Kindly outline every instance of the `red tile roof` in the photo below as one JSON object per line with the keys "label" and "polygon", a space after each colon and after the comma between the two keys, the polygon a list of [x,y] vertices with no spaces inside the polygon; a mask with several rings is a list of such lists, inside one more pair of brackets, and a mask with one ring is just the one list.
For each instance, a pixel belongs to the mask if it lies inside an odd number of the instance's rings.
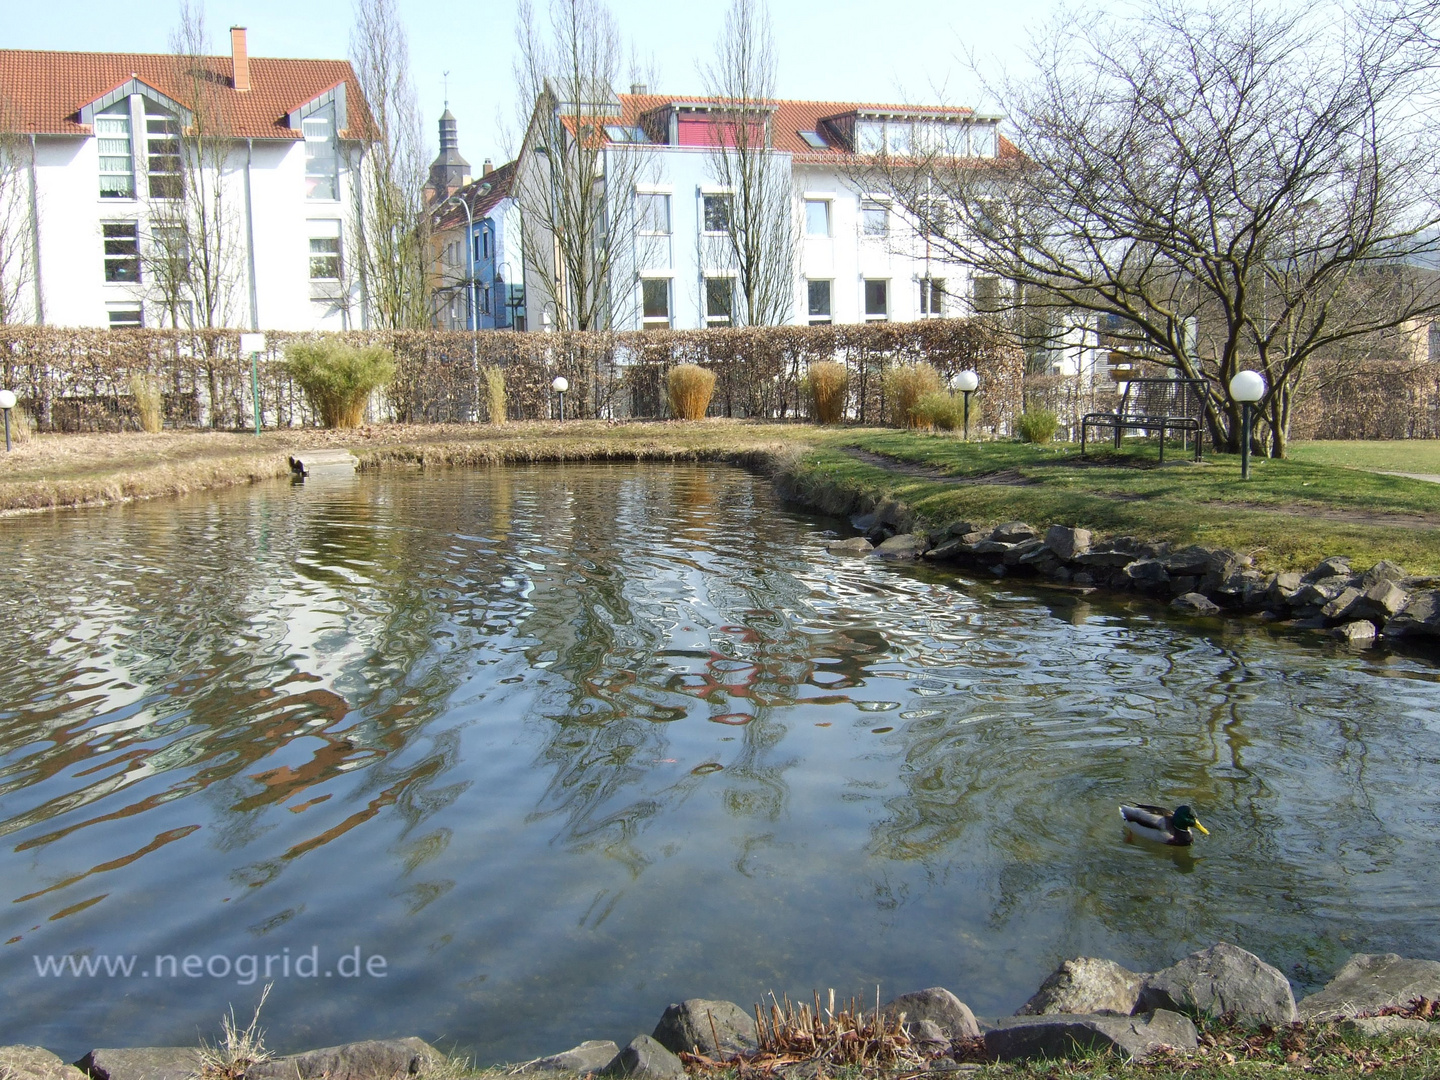
{"label": "red tile roof", "polygon": [[[472,218],[478,221],[511,193],[517,162],[513,161],[495,168],[487,175],[476,178],[454,194],[459,197],[470,201]],[[451,207],[435,224],[436,231],[443,232],[462,227],[466,220],[463,210],[458,207]],[[478,194],[484,185],[489,185],[489,190],[483,195]]]}
{"label": "red tile roof", "polygon": [[[962,107],[956,108],[848,102],[834,102],[779,99],[769,103],[774,106],[772,126],[774,148],[791,153],[797,163],[825,163],[847,156],[849,151],[837,145],[824,150],[811,147],[799,134],[803,131],[817,131],[820,120],[853,112],[951,116],[973,115],[973,110]],[[641,116],[654,110],[677,104],[718,104],[720,99],[709,97],[684,97],[650,94],[618,94],[623,116],[617,122],[632,126],[638,125]]]}
{"label": "red tile roof", "polygon": [[[80,109],[134,78],[183,105],[188,101],[191,78],[182,59],[170,54],[110,54],[0,49],[0,109],[16,112],[16,130],[24,134],[90,135],[91,127],[78,123]],[[365,122],[366,108],[351,65],[347,61],[262,58],[249,58],[251,90],[241,93],[231,87],[232,61],[228,55],[197,58],[206,78],[222,90],[220,100],[230,134],[238,138],[299,139],[303,133],[288,126],[288,114],[342,83],[346,84],[347,115],[341,135],[358,132]]]}

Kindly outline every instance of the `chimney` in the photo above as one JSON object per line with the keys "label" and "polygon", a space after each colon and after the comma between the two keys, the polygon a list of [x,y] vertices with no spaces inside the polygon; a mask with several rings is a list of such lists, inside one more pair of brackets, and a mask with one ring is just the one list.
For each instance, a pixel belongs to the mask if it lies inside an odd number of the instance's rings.
{"label": "chimney", "polygon": [[483,162],[482,167],[482,176],[487,176],[492,172],[494,168],[492,160],[487,157]]}
{"label": "chimney", "polygon": [[630,93],[633,95],[644,95],[648,94],[648,85],[644,83],[631,83]]}
{"label": "chimney", "polygon": [[245,27],[231,26],[232,64],[233,70],[232,81],[233,89],[238,92],[248,92],[251,88]]}

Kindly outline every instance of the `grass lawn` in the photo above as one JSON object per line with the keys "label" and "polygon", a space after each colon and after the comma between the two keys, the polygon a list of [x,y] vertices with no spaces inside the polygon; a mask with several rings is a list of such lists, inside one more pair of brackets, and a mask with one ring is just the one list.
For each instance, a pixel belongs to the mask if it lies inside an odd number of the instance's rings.
{"label": "grass lawn", "polygon": [[1380,441],[1319,441],[1295,443],[1290,448],[1290,459],[1299,462],[1376,471],[1394,471],[1434,475],[1440,475],[1440,440],[1384,440]]}

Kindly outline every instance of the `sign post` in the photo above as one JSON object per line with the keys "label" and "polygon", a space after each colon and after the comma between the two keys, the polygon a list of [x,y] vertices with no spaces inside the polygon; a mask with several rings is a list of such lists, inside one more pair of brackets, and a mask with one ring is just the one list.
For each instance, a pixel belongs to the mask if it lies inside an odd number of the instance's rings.
{"label": "sign post", "polygon": [[266,339],[264,333],[241,333],[240,338],[240,353],[249,353],[252,363],[252,400],[255,435],[260,436],[262,427],[262,419],[258,386],[258,357],[266,348]]}

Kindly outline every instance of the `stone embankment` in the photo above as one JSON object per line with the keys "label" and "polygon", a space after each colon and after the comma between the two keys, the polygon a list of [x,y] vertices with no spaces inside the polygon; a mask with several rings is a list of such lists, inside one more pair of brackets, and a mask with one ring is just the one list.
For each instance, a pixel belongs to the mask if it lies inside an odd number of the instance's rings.
{"label": "stone embankment", "polygon": [[[1249,1028],[1287,1029],[1295,1025],[1329,1025],[1349,1034],[1372,1038],[1409,1037],[1440,1041],[1440,1013],[1430,1006],[1440,998],[1440,962],[1402,958],[1394,954],[1354,954],[1325,988],[1297,1003],[1285,974],[1244,949],[1221,942],[1154,973],[1133,972],[1105,959],[1082,957],[1064,961],[1013,1016],[983,1021],[953,992],[938,986],[902,995],[879,1007],[885,1018],[902,1018],[907,1046],[937,1076],[977,1069],[982,1062],[1067,1058],[1099,1052],[1139,1061],[1162,1050],[1184,1053],[1200,1046],[1196,1020],[1220,1019]],[[250,1063],[217,1064],[193,1047],[95,1049],[71,1066],[47,1050],[31,1046],[0,1047],[0,1073],[12,1080],[372,1080],[394,1080],[431,1075],[460,1080],[456,1063],[417,1037],[356,1043]],[[687,1060],[740,1064],[761,1052],[754,1016],[737,1004],[723,1000],[690,999],[667,1007],[652,1033],[636,1035],[624,1048],[609,1040],[591,1040],[565,1051],[505,1068],[505,1075],[533,1080],[588,1075],[619,1080],[684,1080]],[[778,1075],[809,1080],[825,1062],[792,1060]]]}
{"label": "stone embankment", "polygon": [[1031,575],[1069,586],[1133,593],[1168,602],[1177,610],[1196,616],[1249,615],[1295,628],[1323,631],[1351,645],[1367,646],[1379,638],[1440,638],[1440,579],[1413,576],[1392,562],[1382,561],[1360,572],[1345,556],[1329,557],[1307,572],[1267,573],[1257,569],[1251,556],[1227,549],[1152,543],[1130,537],[1097,540],[1087,529],[1055,525],[1040,528],[1018,520],[983,529],[963,520],[934,531],[913,531],[916,522],[899,504],[888,503],[873,512],[853,517],[852,524],[866,535],[827,544],[831,553],[903,561],[916,560],[981,569],[996,576]]}

